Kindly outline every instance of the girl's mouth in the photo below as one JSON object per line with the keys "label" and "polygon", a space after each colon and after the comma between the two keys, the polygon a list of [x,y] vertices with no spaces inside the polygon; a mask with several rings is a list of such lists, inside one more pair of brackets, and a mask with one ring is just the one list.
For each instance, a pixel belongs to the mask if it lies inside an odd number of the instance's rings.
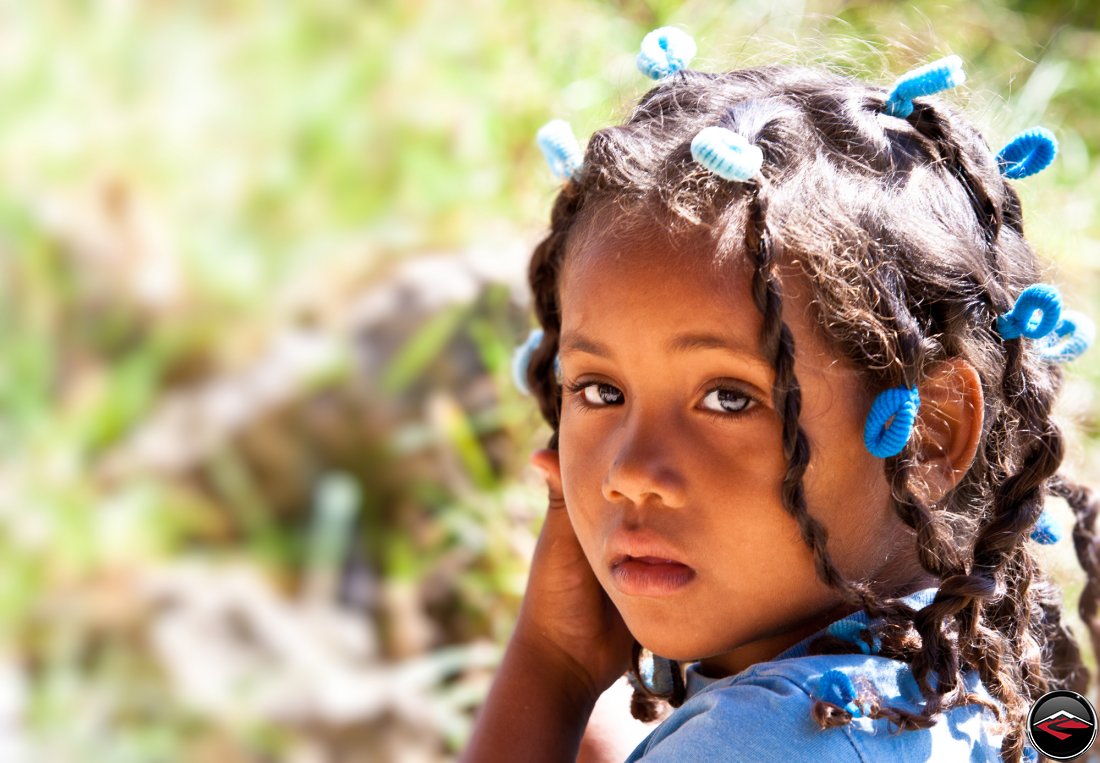
{"label": "girl's mouth", "polygon": [[638,596],[660,596],[669,595],[688,585],[696,576],[695,571],[686,565],[670,560],[652,556],[634,557],[627,556],[613,562],[610,566],[612,577],[617,588],[624,594]]}

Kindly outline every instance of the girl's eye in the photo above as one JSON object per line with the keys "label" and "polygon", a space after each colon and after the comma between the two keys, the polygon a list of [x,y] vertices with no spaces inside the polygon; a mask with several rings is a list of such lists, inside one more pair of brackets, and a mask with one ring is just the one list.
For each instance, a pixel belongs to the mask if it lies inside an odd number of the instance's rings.
{"label": "girl's eye", "polygon": [[[719,387],[710,390],[704,398],[703,402],[705,409],[720,416],[738,415],[758,402],[752,397],[734,388]],[[570,393],[580,398],[582,407],[593,408],[601,408],[622,403],[623,393],[616,387],[607,383],[582,381],[568,384],[567,388]]]}
{"label": "girl's eye", "polygon": [[726,388],[716,388],[707,393],[704,399],[704,406],[708,403],[718,407],[708,409],[726,413],[739,413],[755,403],[754,399],[734,389]]}
{"label": "girl's eye", "polygon": [[614,404],[621,401],[622,394],[618,389],[611,385],[603,383],[582,383],[575,385],[574,391],[580,391],[585,401],[589,404],[596,407]]}

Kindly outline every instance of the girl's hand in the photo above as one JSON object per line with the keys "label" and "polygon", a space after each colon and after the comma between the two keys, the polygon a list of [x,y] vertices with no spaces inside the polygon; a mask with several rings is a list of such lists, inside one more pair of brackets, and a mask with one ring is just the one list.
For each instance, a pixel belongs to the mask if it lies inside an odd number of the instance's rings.
{"label": "girl's hand", "polygon": [[526,590],[513,640],[540,653],[542,659],[555,661],[560,669],[569,673],[585,692],[583,696],[593,702],[631,667],[631,651],[634,640],[618,612],[596,578],[582,550],[570,521],[562,491],[559,453],[542,448],[531,455],[531,464],[546,476],[548,488],[548,511],[536,547]]}

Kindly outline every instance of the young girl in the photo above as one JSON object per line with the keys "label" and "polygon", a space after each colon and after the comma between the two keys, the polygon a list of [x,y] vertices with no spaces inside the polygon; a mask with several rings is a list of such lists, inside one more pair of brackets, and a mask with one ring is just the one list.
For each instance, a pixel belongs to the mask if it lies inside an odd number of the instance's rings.
{"label": "young girl", "polygon": [[547,476],[550,499],[519,620],[467,751],[467,761],[572,760],[596,699],[627,670],[636,688],[633,715],[652,720],[659,700],[675,708],[627,760],[1034,760],[1026,722],[1032,702],[1055,688],[1086,693],[1089,679],[1075,637],[1062,621],[1062,596],[1038,564],[1033,543],[1052,540],[1058,527],[1042,512],[1050,495],[1064,497],[1075,513],[1074,543],[1087,578],[1079,609],[1098,646],[1096,511],[1090,492],[1060,474],[1064,439],[1050,414],[1063,380],[1059,362],[1077,357],[1090,340],[1087,318],[1063,310],[1057,289],[1040,284],[1041,266],[1023,235],[1020,202],[1010,182],[1048,165],[1056,145],[1046,131],[1030,131],[995,155],[974,127],[933,94],[963,79],[956,57],[913,71],[889,90],[818,70],[781,66],[713,74],[685,69],[695,45],[674,29],[649,35],[638,63],[658,80],[624,124],[595,132],[582,157],[558,124],[541,136],[565,182],[553,207],[551,231],[535,250],[529,273],[539,322],[518,369],[554,433],[531,462]]}

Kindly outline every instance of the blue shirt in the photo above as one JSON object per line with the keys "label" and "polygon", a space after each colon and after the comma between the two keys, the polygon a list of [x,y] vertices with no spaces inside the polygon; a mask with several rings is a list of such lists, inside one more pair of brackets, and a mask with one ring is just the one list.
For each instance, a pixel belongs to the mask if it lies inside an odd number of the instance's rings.
{"label": "blue shirt", "polygon": [[[686,669],[687,698],[628,757],[626,763],[682,763],[704,761],[830,761],[999,761],[1003,731],[997,730],[994,713],[979,705],[958,706],[944,713],[931,728],[900,732],[886,719],[854,718],[850,724],[822,730],[812,718],[811,708],[820,691],[819,681],[828,670],[843,671],[858,688],[862,680],[869,680],[885,704],[918,712],[924,701],[907,663],[874,654],[807,655],[808,647],[820,631],[766,662],[758,663],[734,675],[715,679],[700,674],[695,663]],[[918,610],[931,603],[937,588],[927,588],[902,599]],[[963,675],[967,687],[986,700],[993,700],[974,670]],[[868,624],[867,613],[860,611],[841,620]]]}

